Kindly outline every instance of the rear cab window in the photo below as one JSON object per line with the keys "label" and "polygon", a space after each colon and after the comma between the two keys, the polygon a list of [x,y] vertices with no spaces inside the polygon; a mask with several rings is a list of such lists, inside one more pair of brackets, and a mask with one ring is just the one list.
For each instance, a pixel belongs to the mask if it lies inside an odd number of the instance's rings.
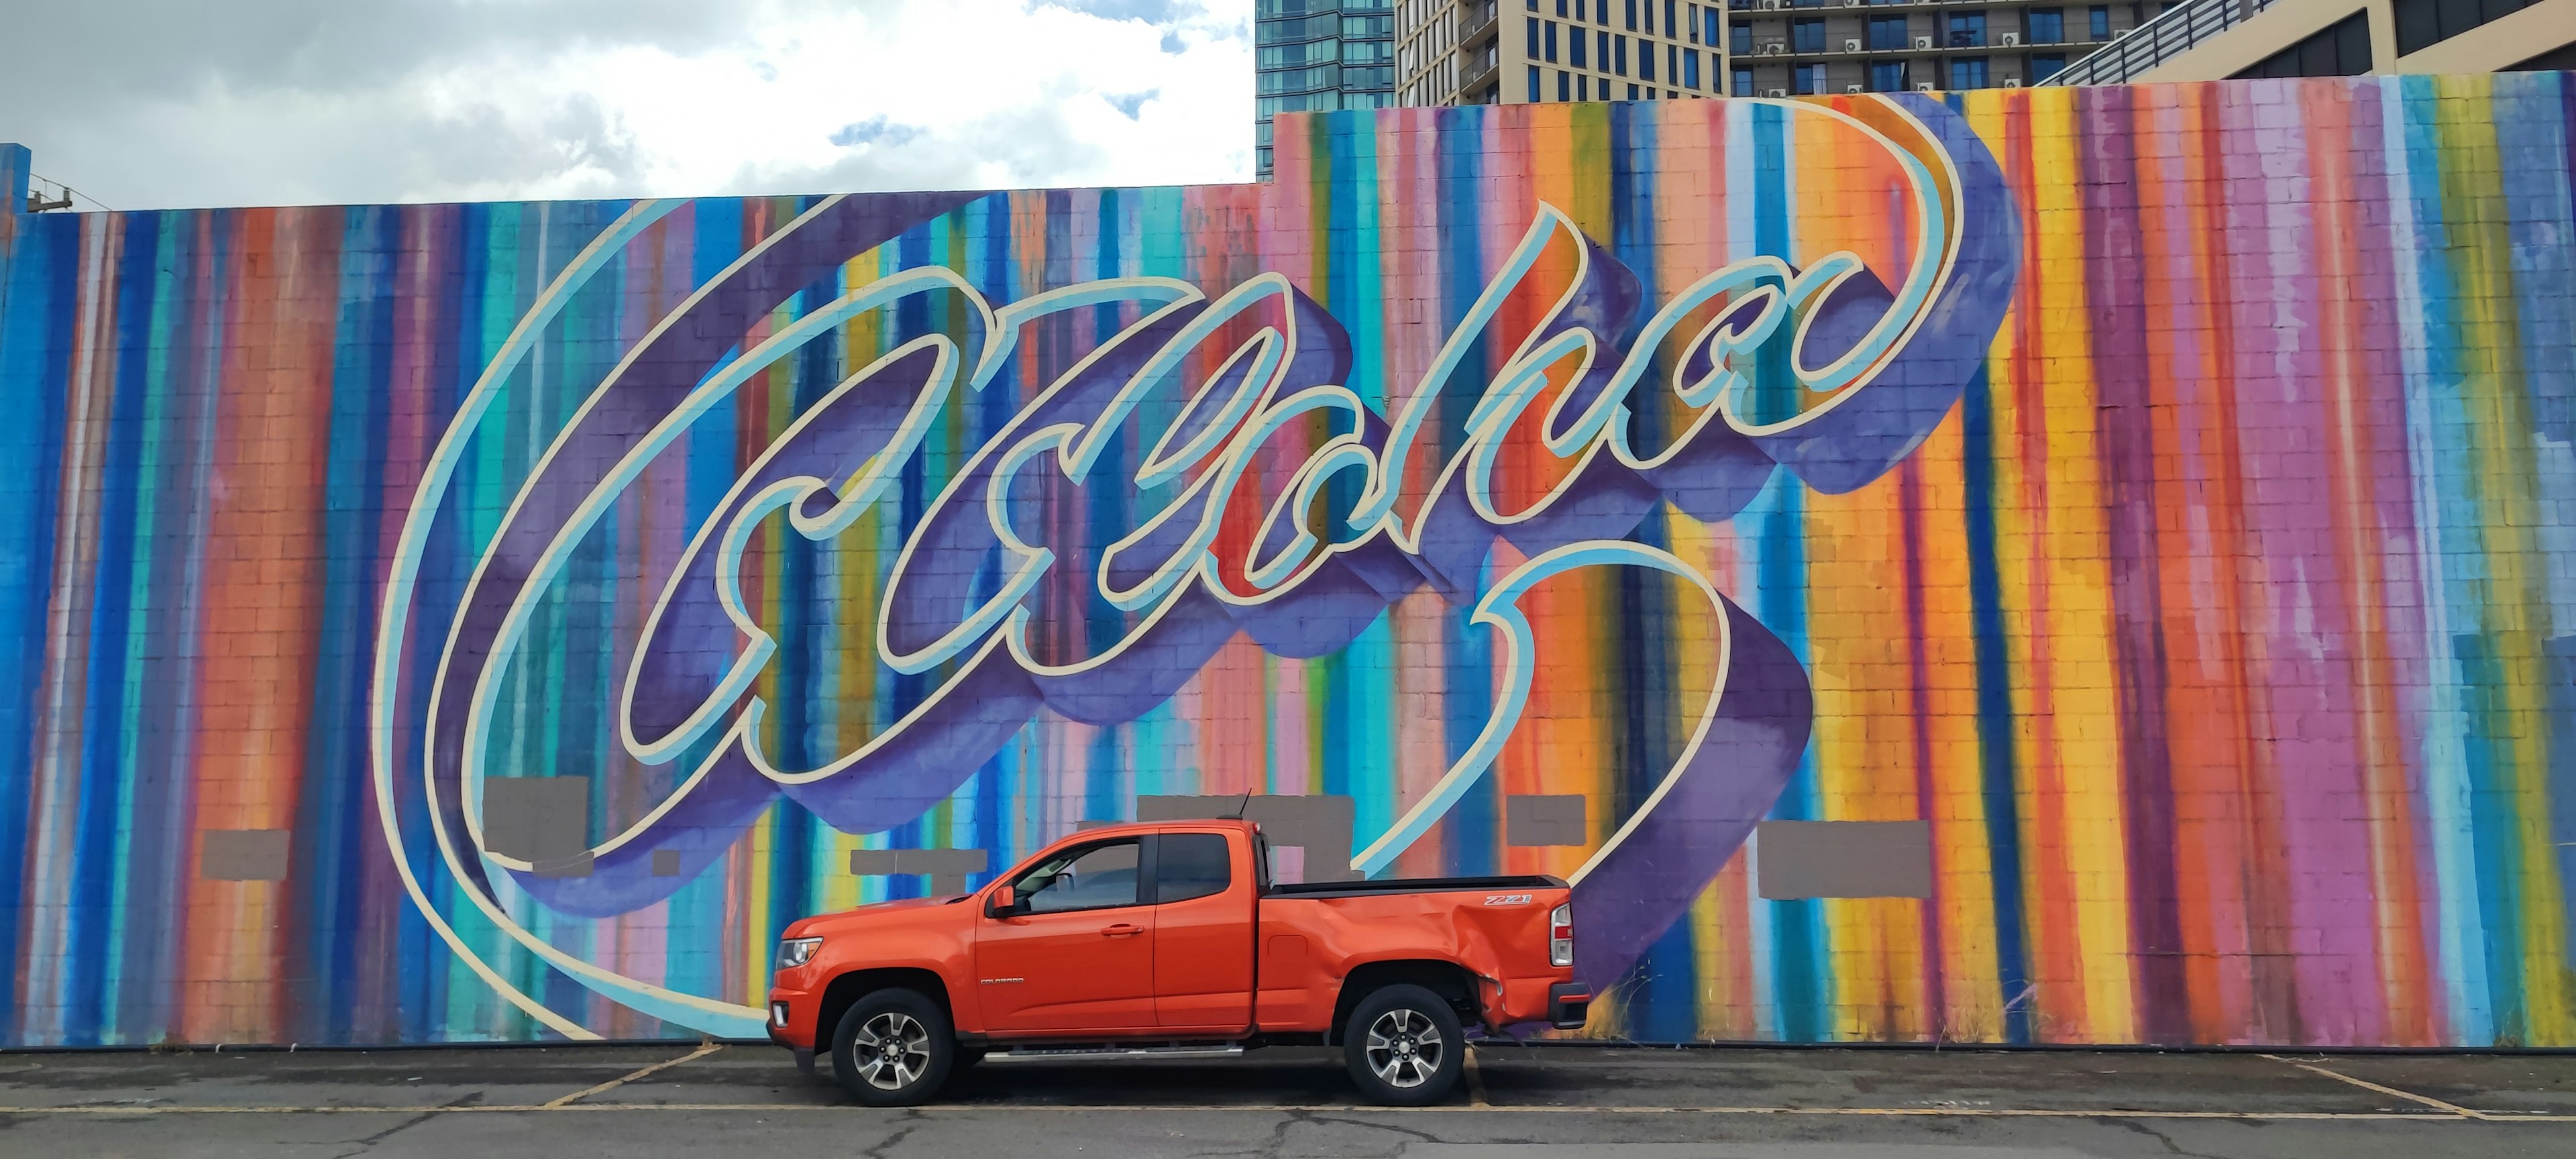
{"label": "rear cab window", "polygon": [[1165,904],[1222,894],[1230,887],[1232,860],[1225,835],[1215,833],[1165,833],[1158,836],[1155,872],[1156,902]]}

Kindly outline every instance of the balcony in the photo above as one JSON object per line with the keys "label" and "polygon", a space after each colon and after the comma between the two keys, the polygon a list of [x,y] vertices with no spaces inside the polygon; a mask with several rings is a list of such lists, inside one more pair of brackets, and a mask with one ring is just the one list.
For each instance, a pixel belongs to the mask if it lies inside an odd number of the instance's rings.
{"label": "balcony", "polygon": [[1458,43],[1462,46],[1472,46],[1493,34],[1498,26],[1498,4],[1490,0],[1480,6],[1470,7],[1462,18],[1462,27]]}

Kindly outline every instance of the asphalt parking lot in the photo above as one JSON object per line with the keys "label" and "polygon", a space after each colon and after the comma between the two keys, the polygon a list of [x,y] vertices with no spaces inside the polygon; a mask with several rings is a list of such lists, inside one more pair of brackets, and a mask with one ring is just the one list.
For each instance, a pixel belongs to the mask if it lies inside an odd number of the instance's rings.
{"label": "asphalt parking lot", "polygon": [[1470,1084],[1447,1106],[1401,1112],[1357,1105],[1333,1051],[1276,1049],[1222,1062],[988,1063],[958,1077],[938,1106],[888,1112],[845,1106],[827,1081],[802,1078],[782,1051],[763,1045],[682,1045],[304,1052],[30,1053],[0,1055],[0,1155],[17,1156],[652,1156],[832,1154],[884,1159],[1017,1156],[1378,1156],[1429,1159],[1601,1156],[1605,1159],[1932,1159],[2198,1156],[2213,1159],[2576,1155],[2576,1055],[2377,1055],[1488,1047],[1477,1050]]}

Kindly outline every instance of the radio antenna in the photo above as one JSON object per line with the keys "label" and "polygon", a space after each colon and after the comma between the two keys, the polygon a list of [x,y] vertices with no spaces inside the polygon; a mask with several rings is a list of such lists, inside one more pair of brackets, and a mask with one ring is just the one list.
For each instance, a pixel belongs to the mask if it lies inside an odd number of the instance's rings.
{"label": "radio antenna", "polygon": [[1248,788],[1242,795],[1235,810],[1226,819],[1241,820],[1248,806],[1248,801],[1253,791]]}

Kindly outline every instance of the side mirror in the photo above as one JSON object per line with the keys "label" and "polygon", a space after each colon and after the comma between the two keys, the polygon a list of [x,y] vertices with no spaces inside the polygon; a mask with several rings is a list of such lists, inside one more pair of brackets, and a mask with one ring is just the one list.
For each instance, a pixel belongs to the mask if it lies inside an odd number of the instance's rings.
{"label": "side mirror", "polygon": [[985,908],[986,916],[995,918],[1013,916],[1021,912],[1012,885],[1004,884],[997,887],[988,897]]}

